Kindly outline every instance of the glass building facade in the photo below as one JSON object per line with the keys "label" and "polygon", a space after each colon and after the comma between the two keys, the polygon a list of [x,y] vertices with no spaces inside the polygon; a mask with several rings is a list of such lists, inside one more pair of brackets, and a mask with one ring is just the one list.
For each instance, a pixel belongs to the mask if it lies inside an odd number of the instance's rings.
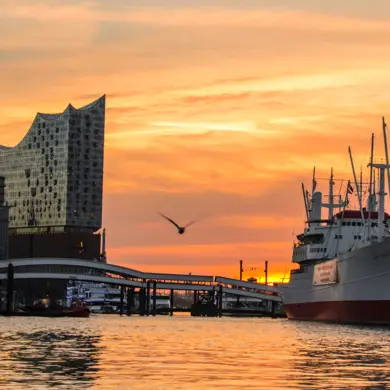
{"label": "glass building facade", "polygon": [[9,230],[12,248],[12,241],[19,247],[28,239],[14,236],[28,235],[30,248],[24,255],[21,248],[9,249],[16,254],[9,257],[23,257],[40,256],[37,246],[31,250],[32,240],[42,242],[46,256],[56,256],[55,248],[51,251],[47,246],[49,238],[35,237],[44,235],[57,234],[56,240],[60,240],[59,236],[64,235],[63,243],[68,242],[68,252],[83,244],[80,240],[93,242],[93,258],[98,251],[96,239],[89,236],[101,228],[102,220],[103,171],[104,153],[105,108],[105,95],[91,103],[78,109],[69,104],[62,114],[48,114],[38,113],[25,137],[14,147],[0,146],[0,174],[5,177],[5,200],[9,208]]}

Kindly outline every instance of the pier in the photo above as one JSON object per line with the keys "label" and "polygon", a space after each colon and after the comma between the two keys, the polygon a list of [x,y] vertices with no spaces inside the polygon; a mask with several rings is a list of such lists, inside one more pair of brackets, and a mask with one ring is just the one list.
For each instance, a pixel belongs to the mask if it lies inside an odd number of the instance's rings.
{"label": "pier", "polygon": [[[277,287],[243,281],[219,276],[158,273],[148,273],[117,265],[79,259],[59,258],[24,258],[0,262],[0,283],[7,286],[6,307],[2,308],[2,313],[10,315],[14,312],[14,284],[19,280],[61,280],[103,283],[120,287],[120,297],[119,314],[124,315],[138,314],[144,316],[162,314],[156,304],[159,291],[169,292],[170,302],[169,314],[165,308],[164,314],[173,315],[174,312],[188,312],[195,316],[250,315],[275,317],[284,316],[281,308],[282,300]],[[189,308],[175,308],[174,291],[188,291],[193,293],[193,302]],[[231,307],[223,307],[223,302],[235,300],[238,304],[243,299],[250,299],[258,301],[261,306],[258,310],[246,310],[235,305]]]}

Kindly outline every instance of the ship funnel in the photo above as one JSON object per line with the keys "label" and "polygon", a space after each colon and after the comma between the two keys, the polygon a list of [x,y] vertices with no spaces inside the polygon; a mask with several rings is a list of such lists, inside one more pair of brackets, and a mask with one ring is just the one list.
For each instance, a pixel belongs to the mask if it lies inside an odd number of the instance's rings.
{"label": "ship funnel", "polygon": [[321,216],[322,198],[322,193],[320,192],[316,192],[313,194],[312,201],[312,206],[311,217],[311,221],[317,221],[321,220]]}

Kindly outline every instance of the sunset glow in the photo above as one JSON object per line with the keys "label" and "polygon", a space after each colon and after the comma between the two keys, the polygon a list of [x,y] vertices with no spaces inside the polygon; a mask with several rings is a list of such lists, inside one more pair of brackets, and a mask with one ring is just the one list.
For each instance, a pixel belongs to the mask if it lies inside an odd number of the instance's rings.
{"label": "sunset glow", "polygon": [[[264,260],[269,262],[269,281],[288,281],[293,239],[303,229],[305,216],[301,190],[302,180],[310,187],[312,169],[315,164],[319,178],[327,178],[333,165],[336,178],[352,178],[347,148],[351,145],[357,167],[365,173],[369,155],[371,132],[377,132],[377,155],[382,156],[381,116],[390,117],[390,41],[390,3],[374,8],[369,1],[357,0],[352,11],[346,2],[297,0],[292,2],[244,1],[121,1],[83,0],[75,1],[3,0],[0,16],[0,144],[11,146],[17,144],[28,130],[37,112],[62,112],[70,101],[78,108],[103,95],[107,95],[103,225],[107,228],[108,261],[145,271],[210,274],[239,277],[239,259],[244,260],[244,268],[258,268],[252,272],[245,272],[244,277],[264,278]],[[173,226],[159,216],[160,211],[182,224],[198,220],[180,237]],[[319,186],[327,193],[327,182],[319,180]]]}

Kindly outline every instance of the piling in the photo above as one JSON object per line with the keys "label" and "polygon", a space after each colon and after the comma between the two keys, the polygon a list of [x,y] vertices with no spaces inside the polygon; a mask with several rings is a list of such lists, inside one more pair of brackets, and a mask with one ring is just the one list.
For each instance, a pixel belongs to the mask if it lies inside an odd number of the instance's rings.
{"label": "piling", "polygon": [[127,314],[129,317],[132,313],[134,306],[134,289],[133,287],[129,287],[127,291]]}
{"label": "piling", "polygon": [[146,294],[146,315],[149,315],[150,313],[150,281],[147,281]]}
{"label": "piling", "polygon": [[13,295],[14,287],[14,267],[12,263],[9,263],[8,267],[7,280],[7,298],[6,313],[7,315],[11,315],[13,311],[14,302],[13,301],[14,293]]}
{"label": "piling", "polygon": [[124,286],[121,286],[120,289],[120,316],[124,315],[123,314],[124,308]]}
{"label": "piling", "polygon": [[145,289],[146,288],[142,287],[139,292],[139,312],[140,316],[144,316],[146,313],[146,294]]}
{"label": "piling", "polygon": [[198,301],[198,291],[196,290],[194,290],[194,297],[193,304],[195,305]]}
{"label": "piling", "polygon": [[153,281],[153,285],[152,302],[152,315],[155,316],[156,314],[156,304],[157,294],[156,281]]}
{"label": "piling", "polygon": [[170,316],[173,316],[174,304],[174,290],[172,290],[174,289],[170,290]]}
{"label": "piling", "polygon": [[222,312],[223,294],[223,290],[222,285],[219,285],[218,288],[217,298],[218,312],[218,316],[220,317],[222,316]]}
{"label": "piling", "polygon": [[275,317],[276,316],[276,312],[277,302],[273,301],[271,301],[271,311],[272,317]]}

